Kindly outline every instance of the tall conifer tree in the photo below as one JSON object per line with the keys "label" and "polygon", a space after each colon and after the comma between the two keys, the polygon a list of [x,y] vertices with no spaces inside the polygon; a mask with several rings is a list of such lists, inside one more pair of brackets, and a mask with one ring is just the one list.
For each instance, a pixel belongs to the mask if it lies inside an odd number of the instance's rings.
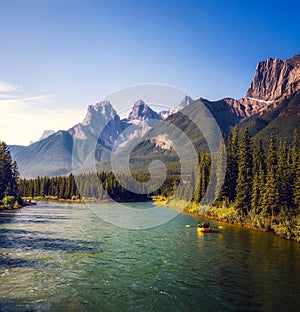
{"label": "tall conifer tree", "polygon": [[251,141],[248,130],[247,128],[243,133],[239,147],[238,162],[238,174],[236,190],[236,196],[235,207],[240,213],[243,216],[247,215],[251,208],[251,203],[252,183],[253,179],[252,172],[252,164],[253,166],[252,157],[252,152]]}

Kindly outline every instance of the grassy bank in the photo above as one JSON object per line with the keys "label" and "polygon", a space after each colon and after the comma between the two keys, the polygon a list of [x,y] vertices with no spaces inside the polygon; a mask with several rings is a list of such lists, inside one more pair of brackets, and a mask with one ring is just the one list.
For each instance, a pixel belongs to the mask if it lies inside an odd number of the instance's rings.
{"label": "grassy bank", "polygon": [[283,237],[287,239],[292,239],[300,242],[300,215],[293,216],[281,215],[272,218],[268,217],[264,217],[250,212],[247,216],[240,216],[234,207],[225,207],[203,206],[193,203],[188,203],[183,200],[170,200],[166,198],[155,198],[154,205],[164,205],[174,209],[181,210],[186,213],[219,221],[260,231],[272,232],[279,236]]}

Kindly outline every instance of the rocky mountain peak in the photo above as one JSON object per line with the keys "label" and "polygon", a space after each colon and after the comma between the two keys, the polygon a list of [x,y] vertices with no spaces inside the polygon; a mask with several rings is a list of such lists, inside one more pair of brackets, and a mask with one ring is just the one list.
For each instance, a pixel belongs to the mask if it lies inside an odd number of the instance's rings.
{"label": "rocky mountain peak", "polygon": [[142,120],[157,119],[161,119],[161,118],[158,113],[157,113],[153,110],[142,100],[139,100],[135,102],[131,111],[128,116],[128,120]]}
{"label": "rocky mountain peak", "polygon": [[181,110],[182,109],[187,106],[191,103],[193,102],[193,100],[190,96],[186,95],[184,97],[178,106],[177,109]]}
{"label": "rocky mountain peak", "polygon": [[247,92],[246,98],[262,100],[263,101],[276,101],[297,91],[300,89],[300,55],[296,55],[290,59],[283,61],[277,58],[269,58],[266,60],[258,63],[255,74],[250,87]]}
{"label": "rocky mountain peak", "polygon": [[[112,106],[110,102],[106,100],[107,101],[100,102],[93,105],[88,105],[87,113],[82,123],[80,123],[68,130],[71,135],[75,138],[81,139],[85,139],[92,135],[98,136],[99,134],[104,135],[104,132],[107,133],[111,130],[109,128],[113,128],[116,134],[122,128],[122,124],[119,116]],[[110,144],[115,138],[113,135]]]}
{"label": "rocky mountain peak", "polygon": [[260,114],[275,107],[283,100],[300,90],[300,54],[298,54],[289,59],[284,61],[278,58],[269,58],[264,61],[258,63],[253,79],[245,97],[241,99],[237,100],[229,98],[224,99],[228,104],[234,113],[244,119],[256,114]]}
{"label": "rocky mountain peak", "polygon": [[300,66],[300,54],[299,54],[297,55],[296,55],[286,61],[288,63],[294,67],[295,68],[299,68]]}
{"label": "rocky mountain peak", "polygon": [[160,115],[162,119],[166,119],[169,116],[175,113],[176,113],[192,103],[193,101],[194,100],[190,97],[191,96],[185,95],[183,99],[181,101],[177,107],[169,110],[161,111],[159,115]]}
{"label": "rocky mountain peak", "polygon": [[82,125],[88,125],[97,124],[104,121],[103,118],[106,119],[114,118],[117,114],[111,104],[108,100],[105,101],[97,103],[94,105],[89,105],[87,109],[87,113],[82,123]]}

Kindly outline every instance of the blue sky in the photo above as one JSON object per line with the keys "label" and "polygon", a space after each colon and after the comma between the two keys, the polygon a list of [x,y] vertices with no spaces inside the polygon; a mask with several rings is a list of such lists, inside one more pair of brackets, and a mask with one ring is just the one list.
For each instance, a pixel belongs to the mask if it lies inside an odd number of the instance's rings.
{"label": "blue sky", "polygon": [[[28,144],[30,140],[36,140],[44,129],[67,129],[83,119],[87,105],[92,104],[121,88],[142,83],[159,83],[173,85],[188,91],[196,97],[204,97],[212,100],[228,97],[240,98],[244,96],[253,76],[257,62],[270,57],[289,58],[300,52],[300,28],[299,17],[300,5],[298,1],[156,1],[148,1],[36,0],[0,0],[0,30],[1,36],[0,65],[0,139],[10,144]],[[111,103],[119,110],[123,109],[122,103]]]}

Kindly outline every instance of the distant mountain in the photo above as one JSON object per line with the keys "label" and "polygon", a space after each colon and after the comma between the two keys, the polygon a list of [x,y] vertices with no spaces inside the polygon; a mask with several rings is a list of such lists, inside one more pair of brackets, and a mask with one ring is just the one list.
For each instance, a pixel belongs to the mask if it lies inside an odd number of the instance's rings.
{"label": "distant mountain", "polygon": [[193,99],[189,96],[186,95],[182,100],[179,105],[175,108],[168,110],[162,111],[158,114],[160,115],[162,119],[165,119],[171,115],[176,113],[184,108],[193,102]]}
{"label": "distant mountain", "polygon": [[129,115],[127,120],[129,121],[136,120],[143,120],[156,119],[160,120],[162,119],[159,115],[159,114],[154,111],[142,100],[137,100],[139,101],[135,102],[133,107]]}
{"label": "distant mountain", "polygon": [[95,162],[104,162],[110,159],[111,151],[115,145],[124,147],[142,136],[154,126],[157,122],[161,120],[160,116],[141,100],[134,104],[128,118],[121,120],[109,101],[104,101],[88,106],[86,115],[83,122],[77,124],[67,131],[60,131],[29,145],[28,147],[12,147],[13,155],[18,164],[19,170],[22,177],[29,177],[42,176],[46,175],[51,176],[61,174],[66,174],[77,168],[91,168]]}
{"label": "distant mountain", "polygon": [[31,177],[51,175],[51,176],[68,174],[72,169],[72,156],[73,140],[71,135],[66,131],[58,131],[58,132],[40,141],[34,143],[25,148],[15,155],[15,160],[17,161],[20,173],[22,177]]}
{"label": "distant mountain", "polygon": [[68,131],[74,139],[81,140],[88,140],[92,138],[98,140],[104,146],[109,149],[111,149],[114,143],[120,132],[122,132],[126,126],[120,119],[119,115],[117,113],[114,109],[109,101],[105,101],[94,104],[96,105],[88,105],[87,113],[82,123],[77,124],[70,129]]}
{"label": "distant mountain", "polygon": [[[232,131],[232,128],[242,120],[241,116],[231,109],[225,100],[212,102],[201,98],[186,106],[181,110],[169,116],[164,123],[160,123],[151,129],[147,135],[143,137],[144,141],[136,147],[132,155],[133,163],[135,164],[134,169],[137,170],[138,166],[150,162],[158,158],[165,163],[171,163],[172,168],[177,168],[178,156],[175,151],[181,149],[185,160],[189,159],[189,145],[191,142],[197,151],[208,150],[207,142],[199,128],[192,120],[197,120],[203,129],[209,130],[204,134],[213,141],[215,135],[213,122],[216,121],[219,126],[221,132],[227,133]],[[179,129],[174,134],[175,129]]]}
{"label": "distant mountain", "polygon": [[[276,58],[270,58],[258,64],[251,84],[244,98],[237,100],[229,97],[218,101],[211,101],[201,98],[194,101],[187,95],[176,108],[158,113],[153,110],[142,100],[135,102],[127,118],[121,119],[108,100],[88,106],[87,113],[83,121],[77,124],[67,131],[60,131],[26,147],[11,147],[13,156],[17,160],[21,176],[30,177],[45,175],[53,176],[60,174],[66,174],[77,168],[84,168],[93,170],[95,163],[97,168],[106,169],[110,167],[111,152],[117,150],[120,159],[130,157],[131,165],[137,167],[150,163],[153,159],[159,159],[170,165],[173,169],[177,168],[178,158],[174,150],[177,144],[188,155],[188,147],[186,137],[199,150],[205,148],[207,143],[198,128],[192,120],[197,120],[202,127],[210,129],[213,120],[217,121],[222,132],[229,133],[236,124],[241,129],[248,127],[253,136],[267,140],[272,132],[289,142],[292,140],[294,127],[300,130],[299,118],[300,114],[300,54],[284,61]],[[204,105],[212,115],[203,114]],[[170,132],[170,124],[179,130],[178,134],[175,130]],[[209,135],[214,136],[213,130]]]}
{"label": "distant mountain", "polygon": [[38,139],[41,140],[42,140],[46,138],[55,133],[55,131],[51,130],[44,130],[44,131],[40,138]]}
{"label": "distant mountain", "polygon": [[13,159],[15,159],[15,156],[20,152],[26,148],[26,146],[20,145],[9,145],[9,147],[10,153]]}
{"label": "distant mountain", "polygon": [[30,145],[15,155],[15,158],[18,164],[19,170],[22,177],[34,177],[38,175],[42,176],[46,175],[50,176],[66,174],[72,171],[74,168],[83,166],[86,163],[90,164],[93,160],[102,161],[109,159],[112,145],[118,134],[123,128],[123,124],[117,114],[108,101],[107,101],[88,106],[86,117],[83,122],[76,125],[67,131],[60,131],[44,139]]}

